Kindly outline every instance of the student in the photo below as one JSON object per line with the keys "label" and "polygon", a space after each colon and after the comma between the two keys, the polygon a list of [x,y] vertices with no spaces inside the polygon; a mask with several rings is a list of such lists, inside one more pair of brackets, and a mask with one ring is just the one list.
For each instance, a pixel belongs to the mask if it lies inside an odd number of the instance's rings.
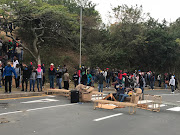
{"label": "student", "polygon": [[1,84],[2,77],[3,75],[3,71],[2,62],[0,60],[0,89],[2,87]]}
{"label": "student", "polygon": [[5,68],[4,72],[3,73],[3,77],[5,77],[5,93],[7,93],[8,91],[8,87],[7,89],[8,82],[9,84],[9,93],[11,93],[11,89],[12,85],[11,87],[12,83],[12,73],[14,73],[16,79],[17,77],[16,73],[13,67],[11,67],[11,62],[8,62],[6,67]]}
{"label": "student", "polygon": [[122,86],[122,85],[121,83],[118,89],[118,87],[116,88],[117,92],[116,96],[119,96],[119,101],[122,102],[123,102],[125,98],[129,96],[130,95],[125,94],[125,90]]}
{"label": "student", "polygon": [[69,87],[69,80],[70,82],[69,77],[69,73],[67,72],[67,68],[64,74],[64,89],[67,89],[68,91]]}
{"label": "student", "polygon": [[24,82],[26,85],[26,90],[25,90],[27,93],[28,83],[30,76],[30,72],[28,67],[25,63],[22,68],[23,74],[23,75],[22,79],[23,77],[22,82],[22,90],[20,91],[24,91]]}
{"label": "student", "polygon": [[44,88],[45,80],[45,74],[46,70],[45,69],[45,65],[43,63],[41,67],[43,71],[43,80],[42,85]]}
{"label": "student", "polygon": [[175,82],[174,76],[171,76],[171,78],[169,84],[171,87],[172,92],[170,93],[174,94]]}
{"label": "student", "polygon": [[62,89],[62,84],[61,86],[62,80],[63,73],[61,68],[60,67],[59,65],[57,72],[56,71],[56,75],[59,89]]}
{"label": "student", "polygon": [[37,88],[39,93],[39,86],[40,84],[40,88],[42,92],[42,84],[43,74],[43,70],[41,69],[41,65],[39,63],[37,70]]}
{"label": "student", "polygon": [[87,86],[91,86],[91,82],[92,76],[89,72],[88,70],[87,73]]}
{"label": "student", "polygon": [[79,77],[77,73],[78,72],[74,72],[73,79],[75,88],[78,84]]}
{"label": "student", "polygon": [[50,86],[51,89],[54,89],[54,79],[56,72],[55,67],[54,69],[54,64],[52,63],[51,62],[49,70],[49,74]]}
{"label": "student", "polygon": [[37,72],[35,68],[34,66],[30,77],[30,92],[33,85],[33,92],[35,92],[34,87],[35,89],[35,83],[37,76]]}
{"label": "student", "polygon": [[105,80],[105,76],[104,78],[103,73],[102,71],[98,77],[97,76],[98,84],[98,90],[99,92],[103,92],[103,83]]}
{"label": "student", "polygon": [[20,83],[21,69],[19,64],[17,64],[15,69],[16,75],[17,73],[17,78],[15,80],[16,84],[16,88],[19,88]]}

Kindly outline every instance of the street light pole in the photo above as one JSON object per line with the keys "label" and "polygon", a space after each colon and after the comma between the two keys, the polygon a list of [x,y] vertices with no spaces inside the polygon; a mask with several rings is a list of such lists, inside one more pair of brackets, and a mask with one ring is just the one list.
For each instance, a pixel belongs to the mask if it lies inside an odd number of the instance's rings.
{"label": "street light pole", "polygon": [[80,14],[80,59],[79,68],[81,68],[81,53],[82,39],[82,7],[81,5]]}

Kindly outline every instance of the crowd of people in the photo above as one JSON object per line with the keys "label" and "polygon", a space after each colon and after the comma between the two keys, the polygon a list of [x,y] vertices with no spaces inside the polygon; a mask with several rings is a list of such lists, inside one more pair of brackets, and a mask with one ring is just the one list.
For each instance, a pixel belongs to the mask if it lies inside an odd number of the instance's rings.
{"label": "crowd of people", "polygon": [[[122,86],[122,88],[141,88],[143,93],[145,87],[149,87],[154,91],[155,82],[158,81],[158,86],[161,87],[163,82],[165,89],[167,89],[168,85],[171,86],[172,92],[173,94],[175,89],[176,90],[178,86],[178,82],[174,75],[172,74],[165,73],[163,76],[150,71],[146,72],[142,72],[141,70],[130,72],[120,70],[116,69],[111,69],[107,68],[103,70],[98,67],[94,68],[87,68],[83,65],[82,67],[75,71],[73,75],[72,74],[72,79],[74,83],[74,88],[79,84],[95,87],[94,83],[98,83],[98,88],[99,92],[103,92],[103,87],[109,88],[111,87]],[[37,90],[42,91],[46,80],[45,75],[46,72],[44,64],[39,65],[35,66],[31,61],[29,65],[22,63],[23,57],[23,47],[14,41],[9,40],[9,43],[3,43],[2,39],[0,39],[0,54],[1,58],[0,65],[0,88],[2,83],[5,87],[5,92],[8,92],[8,83],[9,85],[9,93],[11,93],[12,80],[13,76],[15,79],[16,89],[22,87],[22,91],[35,91],[35,84],[37,84]],[[69,84],[71,80],[66,66],[65,64],[62,68],[59,64],[56,69],[54,65],[55,64],[51,63],[48,69],[48,74],[50,86],[50,89],[55,89],[56,86],[60,89],[64,88],[68,90],[69,88]],[[64,86],[62,86],[62,81],[64,82]],[[53,85],[56,83],[57,86]],[[29,88],[27,87],[29,83]]]}
{"label": "crowd of people", "polygon": [[80,68],[77,75],[77,73],[76,71],[73,78],[75,79],[74,83],[76,87],[78,80],[80,81],[78,82],[88,86],[94,86],[94,83],[97,82],[98,84],[99,93],[103,91],[103,87],[106,86],[106,88],[114,87],[117,83],[120,85],[122,85],[122,88],[141,88],[143,93],[145,87],[150,87],[150,89],[154,90],[155,84],[155,82],[158,82],[158,86],[161,87],[162,87],[162,83],[164,84],[164,88],[167,89],[169,85],[170,86],[172,90],[172,94],[178,87],[178,82],[174,75],[170,73],[171,74],[166,73],[162,76],[161,74],[157,74],[154,72],[150,71],[146,72],[142,72],[141,70],[130,72],[114,69],[110,70],[109,68],[102,70],[99,68],[95,68],[89,69],[91,68],[85,68],[83,65],[81,70]]}

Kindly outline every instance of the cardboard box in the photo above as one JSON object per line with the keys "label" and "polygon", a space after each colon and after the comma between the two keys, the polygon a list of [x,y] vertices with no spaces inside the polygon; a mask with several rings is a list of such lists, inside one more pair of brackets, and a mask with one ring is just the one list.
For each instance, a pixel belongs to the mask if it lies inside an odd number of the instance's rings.
{"label": "cardboard box", "polygon": [[92,93],[82,93],[81,98],[82,102],[87,102],[91,101],[92,95]]}

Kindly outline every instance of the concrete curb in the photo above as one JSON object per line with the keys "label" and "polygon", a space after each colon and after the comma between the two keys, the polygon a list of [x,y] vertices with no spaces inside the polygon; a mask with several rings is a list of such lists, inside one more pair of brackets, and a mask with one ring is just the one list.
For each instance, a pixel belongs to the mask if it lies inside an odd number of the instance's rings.
{"label": "concrete curb", "polygon": [[7,93],[3,94],[0,94],[0,99],[13,98],[27,97],[36,96],[40,96],[44,95],[44,92],[20,92],[22,93],[17,93],[5,94]]}

